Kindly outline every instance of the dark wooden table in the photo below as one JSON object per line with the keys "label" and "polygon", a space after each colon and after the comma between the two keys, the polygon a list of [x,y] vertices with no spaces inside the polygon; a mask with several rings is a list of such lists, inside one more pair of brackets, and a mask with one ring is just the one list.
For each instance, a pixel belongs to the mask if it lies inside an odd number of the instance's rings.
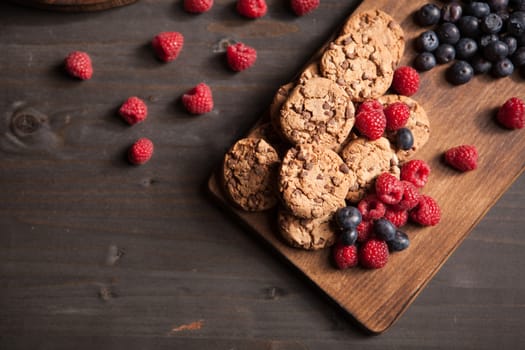
{"label": "dark wooden table", "polygon": [[[320,8],[307,17],[294,17],[283,1],[269,1],[269,15],[253,22],[237,16],[232,0],[216,0],[211,12],[197,16],[184,13],[180,0],[144,0],[126,7],[102,12],[67,14],[27,8],[0,2],[0,248],[0,349],[407,349],[517,349],[525,345],[525,233],[525,176],[521,176],[461,245],[398,322],[383,335],[370,336],[285,263],[277,255],[212,201],[206,190],[206,181],[226,150],[252,126],[268,106],[277,87],[289,80],[355,8],[359,1],[323,0]],[[249,70],[236,74],[227,69],[219,44],[225,39],[241,40],[258,49],[258,62]],[[156,33],[167,30],[182,31],[187,41],[177,61],[164,65],[155,59],[148,43]],[[180,104],[180,94],[203,80],[213,88],[215,111],[199,117],[186,115]],[[72,49],[90,52],[96,70],[92,79],[83,83],[67,77],[61,69],[62,60]],[[148,121],[130,128],[115,114],[122,101],[134,94],[146,99],[149,109]],[[151,137],[157,149],[150,163],[136,168],[126,162],[125,151],[137,137]]]}

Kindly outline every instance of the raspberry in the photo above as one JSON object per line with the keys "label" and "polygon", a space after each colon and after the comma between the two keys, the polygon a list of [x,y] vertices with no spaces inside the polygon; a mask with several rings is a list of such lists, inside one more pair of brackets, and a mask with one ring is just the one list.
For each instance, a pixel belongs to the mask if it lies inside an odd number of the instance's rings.
{"label": "raspberry", "polygon": [[183,47],[184,42],[184,38],[182,34],[178,32],[161,32],[153,38],[152,42],[152,46],[154,50],[157,57],[162,61],[167,62],[175,60],[178,56]]}
{"label": "raspberry", "polygon": [[338,268],[342,270],[345,269],[356,266],[358,262],[358,258],[357,249],[355,245],[344,245],[340,243],[336,243],[332,249],[332,255],[335,263]]}
{"label": "raspberry", "polygon": [[445,162],[454,168],[462,172],[473,170],[477,168],[478,153],[476,147],[473,145],[461,145],[448,149],[444,154]]}
{"label": "raspberry", "polygon": [[369,194],[360,200],[357,207],[361,213],[363,220],[375,220],[380,218],[384,216],[385,210],[385,206],[379,199],[375,194]]}
{"label": "raspberry", "polygon": [[313,11],[314,10],[319,6],[320,2],[320,0],[291,0],[290,5],[295,14],[299,16],[302,16]]}
{"label": "raspberry", "polygon": [[408,219],[408,211],[406,210],[397,210],[394,208],[387,206],[385,213],[384,218],[388,220],[398,228],[399,228],[403,226],[407,223]]}
{"label": "raspberry", "polygon": [[418,72],[414,68],[407,66],[401,66],[394,71],[393,79],[392,84],[393,89],[402,95],[411,96],[417,92],[419,88],[420,81]]}
{"label": "raspberry", "polygon": [[79,51],[75,51],[70,53],[69,53],[64,62],[66,71],[72,76],[79,79],[83,80],[87,80],[91,78],[93,73],[93,69],[91,59],[89,55],[85,52]]}
{"label": "raspberry", "polygon": [[404,188],[401,182],[393,175],[385,172],[380,175],[376,178],[375,185],[376,194],[379,200],[386,204],[397,204],[403,198]]}
{"label": "raspberry", "polygon": [[420,195],[416,186],[410,182],[402,180],[401,182],[404,188],[403,196],[400,202],[393,206],[394,209],[399,210],[409,210],[415,207],[418,203]]}
{"label": "raspberry", "polygon": [[360,246],[358,257],[359,262],[363,267],[372,269],[376,269],[384,267],[388,261],[389,253],[388,246],[385,241],[378,239],[373,238],[369,240]]}
{"label": "raspberry", "polygon": [[267,11],[267,5],[265,0],[238,0],[236,8],[238,13],[245,17],[253,19],[259,18],[265,15]]}
{"label": "raspberry", "polygon": [[370,239],[373,235],[373,222],[371,221],[367,221],[363,220],[356,228],[358,233],[357,242],[361,243],[366,241]]}
{"label": "raspberry", "polygon": [[384,108],[384,112],[387,122],[386,126],[386,130],[395,131],[405,126],[410,116],[410,109],[406,103],[402,102],[395,102]]}
{"label": "raspberry", "polygon": [[371,140],[375,140],[380,138],[383,134],[385,130],[386,124],[386,118],[383,110],[375,109],[362,109],[357,113],[355,121],[355,125],[359,132]]}
{"label": "raspberry", "polygon": [[433,226],[439,223],[441,216],[441,211],[439,206],[435,200],[431,197],[427,195],[421,195],[421,196],[416,207],[409,212],[410,219],[414,222],[424,226]]}
{"label": "raspberry", "polygon": [[383,105],[378,101],[373,99],[371,100],[367,100],[361,103],[358,108],[357,113],[363,112],[367,112],[377,110],[383,110]]}
{"label": "raspberry", "polygon": [[187,111],[193,114],[204,114],[210,112],[213,108],[214,104],[211,90],[209,86],[204,83],[200,83],[182,96],[182,102],[185,107]]}
{"label": "raspberry", "polygon": [[238,44],[231,45],[227,47],[226,55],[227,57],[227,62],[230,68],[234,71],[239,72],[244,70],[252,66],[255,62],[257,57],[257,53],[255,49],[242,43],[236,43]]}
{"label": "raspberry", "polygon": [[128,158],[131,163],[136,165],[140,165],[146,163],[150,159],[153,154],[154,148],[152,141],[147,138],[140,138],[132,145],[128,151]]}
{"label": "raspberry", "polygon": [[503,104],[498,111],[497,115],[497,119],[501,124],[507,128],[512,129],[522,129],[525,125],[525,104],[523,100],[516,97],[512,97]]}
{"label": "raspberry", "polygon": [[410,160],[404,164],[401,168],[400,173],[400,179],[406,181],[413,183],[416,187],[421,188],[425,186],[428,181],[428,179],[431,170],[429,166],[425,161],[421,160]]}
{"label": "raspberry", "polygon": [[213,0],[184,0],[184,10],[190,13],[195,13],[197,14],[205,12],[209,10],[210,10],[213,5]]}
{"label": "raspberry", "polygon": [[134,96],[127,99],[121,106],[119,110],[119,113],[122,118],[131,125],[144,121],[147,117],[147,107],[143,100]]}

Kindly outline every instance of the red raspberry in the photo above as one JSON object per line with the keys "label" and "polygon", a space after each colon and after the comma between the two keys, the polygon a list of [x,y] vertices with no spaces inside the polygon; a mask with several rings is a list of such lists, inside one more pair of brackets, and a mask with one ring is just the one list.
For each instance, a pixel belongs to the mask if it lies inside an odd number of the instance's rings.
{"label": "red raspberry", "polygon": [[333,246],[332,250],[332,254],[335,263],[337,267],[341,270],[356,266],[358,262],[358,258],[357,249],[355,245],[351,245],[347,246],[344,245],[339,242]]}
{"label": "red raspberry", "polygon": [[257,53],[255,49],[242,43],[238,43],[233,45],[228,46],[226,51],[227,61],[230,68],[234,71],[239,72],[244,70],[252,66],[255,62],[257,57]]}
{"label": "red raspberry", "polygon": [[409,214],[412,221],[425,226],[433,226],[439,223],[441,216],[441,212],[440,208],[438,204],[432,197],[425,195],[421,195],[418,204],[415,208],[411,210]]}
{"label": "red raspberry", "polygon": [[385,130],[386,124],[386,118],[383,110],[375,109],[362,109],[357,114],[355,120],[355,125],[359,132],[371,140],[375,140],[380,138],[383,134]]}
{"label": "red raspberry", "polygon": [[267,5],[265,0],[238,0],[236,8],[238,13],[245,17],[253,19],[259,18],[265,15],[267,11]]}
{"label": "red raspberry", "polygon": [[394,209],[399,210],[409,210],[415,207],[418,203],[420,198],[420,194],[416,186],[410,182],[401,180],[404,187],[403,196],[400,202],[393,206]]}
{"label": "red raspberry", "polygon": [[393,79],[392,84],[393,89],[402,95],[411,96],[417,92],[419,88],[420,82],[419,74],[414,68],[407,66],[401,66],[394,71]]}
{"label": "red raspberry", "polygon": [[462,172],[473,170],[477,168],[478,153],[476,147],[473,145],[461,145],[448,149],[444,154],[445,162],[454,168]]}
{"label": "red raspberry", "polygon": [[184,42],[184,38],[182,34],[178,32],[161,32],[153,38],[152,43],[153,48],[157,57],[161,60],[165,62],[173,61],[177,58],[183,47]]}
{"label": "red raspberry", "polygon": [[402,102],[395,102],[384,108],[384,112],[387,122],[386,129],[390,131],[395,131],[405,126],[410,116],[410,109],[406,103]]}
{"label": "red raspberry", "polygon": [[301,16],[311,12],[316,9],[319,5],[320,4],[320,0],[291,0],[290,3],[292,9],[296,15]]}
{"label": "red raspberry", "polygon": [[388,246],[385,241],[378,239],[373,238],[369,240],[360,246],[359,252],[358,259],[361,265],[366,268],[375,269],[381,268],[385,266],[388,262],[389,254]]}
{"label": "red raspberry", "polygon": [[210,112],[213,108],[214,104],[211,90],[209,86],[204,83],[200,83],[182,96],[182,102],[185,107],[187,111],[193,114],[204,114]]}
{"label": "red raspberry", "polygon": [[147,107],[143,100],[134,96],[127,99],[121,106],[119,110],[119,115],[131,125],[144,121],[147,117]]}
{"label": "red raspberry", "polygon": [[388,220],[398,228],[399,228],[403,226],[407,223],[408,219],[408,211],[406,210],[397,210],[394,208],[387,206],[385,213],[384,218]]}
{"label": "red raspberry", "polygon": [[376,178],[375,185],[376,194],[380,201],[386,204],[397,204],[402,199],[404,191],[404,187],[400,180],[398,180],[394,175],[385,172],[380,175]]}
{"label": "red raspberry", "polygon": [[375,100],[371,99],[373,100],[367,100],[361,103],[358,108],[357,113],[363,112],[367,112],[377,110],[383,110],[383,106],[379,101]]}
{"label": "red raspberry", "polygon": [[362,220],[358,225],[356,228],[358,234],[357,241],[357,242],[361,243],[366,241],[370,239],[373,235],[374,230],[373,229],[373,222],[371,221]]}
{"label": "red raspberry", "polygon": [[380,218],[384,216],[385,210],[385,206],[379,199],[375,194],[369,194],[360,200],[357,207],[361,213],[363,220],[375,220]]}
{"label": "red raspberry", "polygon": [[498,111],[497,115],[497,119],[501,124],[507,128],[512,129],[522,129],[525,125],[525,104],[523,100],[516,97],[512,97],[503,104]]}
{"label": "red raspberry", "polygon": [[146,163],[151,158],[153,154],[154,148],[152,141],[147,138],[140,138],[131,146],[128,152],[128,158],[131,163],[136,165],[140,165]]}
{"label": "red raspberry", "polygon": [[213,5],[213,0],[184,0],[184,8],[186,12],[199,14],[207,11],[210,10]]}
{"label": "red raspberry", "polygon": [[83,80],[87,80],[91,78],[93,73],[93,69],[91,59],[89,55],[85,52],[79,51],[75,51],[70,53],[69,53],[64,62],[66,71],[72,76],[79,79]]}
{"label": "red raspberry", "polygon": [[416,187],[421,188],[425,186],[428,181],[429,176],[431,171],[430,167],[425,161],[421,160],[410,160],[404,164],[401,168],[400,173],[400,179],[406,181],[413,183]]}

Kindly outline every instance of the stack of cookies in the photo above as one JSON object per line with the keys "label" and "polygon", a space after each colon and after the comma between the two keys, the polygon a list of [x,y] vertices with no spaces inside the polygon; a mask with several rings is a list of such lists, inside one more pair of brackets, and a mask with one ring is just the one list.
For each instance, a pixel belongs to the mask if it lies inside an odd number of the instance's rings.
{"label": "stack of cookies", "polygon": [[[267,115],[244,139],[238,140],[225,155],[222,170],[222,184],[227,197],[239,208],[246,211],[263,211],[277,206],[277,219],[280,236],[290,245],[308,250],[322,249],[335,243],[337,230],[331,221],[336,209],[360,201],[373,185],[376,177],[384,172],[389,172],[399,177],[399,165],[410,158],[428,141],[430,131],[428,118],[423,108],[414,100],[406,96],[386,94],[391,85],[394,72],[403,55],[405,44],[403,29],[387,14],[379,9],[354,14],[344,25],[339,35],[327,45],[301,73],[296,80],[279,88]],[[392,135],[387,132],[380,139],[372,140],[359,134],[354,126],[356,111],[361,103],[372,99],[377,101],[385,107],[395,102],[403,102],[410,108],[410,116],[406,126],[414,135],[414,144],[409,150],[397,149]]]}

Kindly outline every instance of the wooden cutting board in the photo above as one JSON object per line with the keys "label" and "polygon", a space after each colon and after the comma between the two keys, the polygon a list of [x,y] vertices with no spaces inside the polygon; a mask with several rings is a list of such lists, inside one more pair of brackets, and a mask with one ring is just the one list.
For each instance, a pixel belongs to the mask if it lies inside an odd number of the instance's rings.
{"label": "wooden cutting board", "polygon": [[12,2],[27,6],[51,10],[71,12],[99,11],[126,5],[136,2],[138,0],[11,0]]}
{"label": "wooden cutting board", "polygon": [[[276,213],[272,211],[263,213],[247,213],[235,209],[225,200],[214,174],[209,181],[209,188],[212,194],[239,219],[265,240],[292,265],[365,328],[374,333],[383,332],[397,320],[475,226],[523,171],[525,167],[525,130],[510,131],[498,126],[494,119],[496,109],[513,95],[525,98],[525,78],[516,73],[512,77],[497,79],[486,76],[478,76],[466,85],[454,86],[446,82],[444,75],[445,65],[421,74],[421,89],[413,97],[427,110],[431,124],[431,134],[429,142],[414,158],[427,160],[432,169],[430,180],[422,192],[435,197],[442,209],[442,220],[438,226],[423,228],[409,225],[407,229],[412,245],[405,251],[391,254],[390,260],[386,267],[373,271],[357,268],[344,271],[336,270],[330,263],[330,251],[308,252],[292,248],[281,242],[276,229]],[[378,7],[390,14],[402,25],[407,37],[407,47],[402,64],[409,64],[414,57],[413,40],[423,29],[414,24],[413,13],[424,4],[426,0],[410,1],[380,1],[364,1],[355,12]],[[445,150],[460,144],[476,144],[480,155],[478,170],[466,173],[458,173],[442,163],[442,155]]]}

